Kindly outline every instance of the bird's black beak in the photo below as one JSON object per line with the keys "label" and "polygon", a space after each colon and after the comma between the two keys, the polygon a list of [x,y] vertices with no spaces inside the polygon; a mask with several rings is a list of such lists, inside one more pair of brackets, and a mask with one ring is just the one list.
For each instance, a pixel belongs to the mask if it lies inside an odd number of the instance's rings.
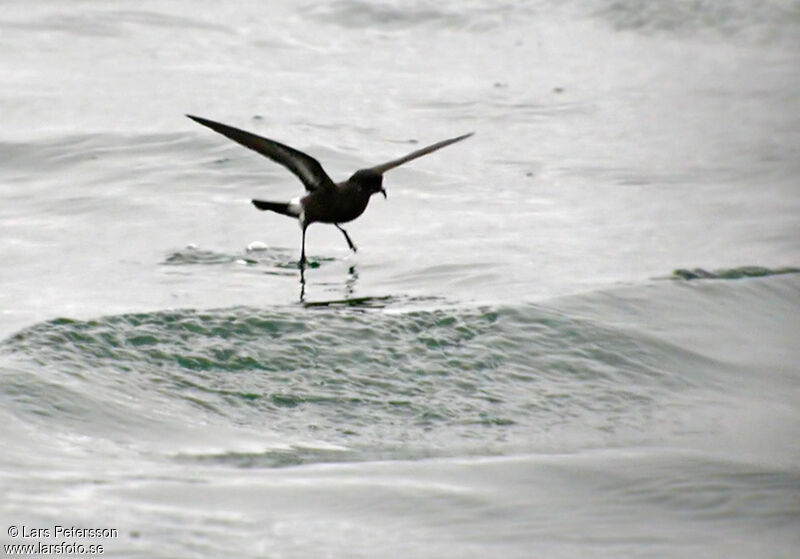
{"label": "bird's black beak", "polygon": [[381,188],[380,191],[383,195],[386,200],[387,198],[387,194],[384,188]]}

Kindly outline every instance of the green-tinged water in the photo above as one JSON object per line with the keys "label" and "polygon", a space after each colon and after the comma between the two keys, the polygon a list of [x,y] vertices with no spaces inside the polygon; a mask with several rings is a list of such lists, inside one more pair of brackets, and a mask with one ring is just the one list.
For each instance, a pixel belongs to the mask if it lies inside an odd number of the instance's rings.
{"label": "green-tinged water", "polygon": [[[769,305],[773,319],[783,323],[797,310],[797,274],[753,279],[661,282],[535,304],[465,307],[424,299],[427,309],[407,310],[415,301],[387,298],[270,308],[240,307],[111,315],[90,320],[56,319],[28,327],[2,341],[2,402],[8,430],[6,514],[36,526],[53,518],[45,509],[72,510],[77,494],[101,514],[69,512],[76,522],[124,526],[127,533],[105,545],[142,554],[179,554],[190,545],[203,545],[203,555],[222,548],[257,556],[241,538],[299,554],[324,544],[341,553],[367,554],[378,549],[447,556],[476,555],[489,544],[514,557],[524,557],[519,546],[541,553],[583,549],[571,536],[579,528],[608,554],[636,554],[643,533],[667,555],[701,552],[709,547],[752,552],[765,544],[765,534],[791,545],[798,475],[791,443],[799,427],[790,406],[794,399],[778,364],[767,376],[758,366],[792,345],[771,321],[755,317],[748,325],[773,340],[772,353],[763,348],[741,361],[740,348],[701,343],[706,330],[723,322],[734,333],[742,330],[734,320],[742,309]],[[195,541],[184,534],[188,523],[200,523]],[[47,507],[32,515],[26,510],[32,498]],[[608,527],[609,518],[626,521],[626,532]],[[182,536],[169,542],[156,526]],[[49,481],[31,487],[29,474]],[[407,538],[399,538],[388,526],[399,526]]]}
{"label": "green-tinged water", "polygon": [[[401,457],[537,449],[539,441],[579,424],[587,440],[602,440],[609,436],[633,437],[656,428],[664,392],[673,396],[709,387],[700,371],[714,367],[705,359],[680,351],[640,333],[615,329],[536,306],[395,312],[375,310],[365,301],[365,306],[262,309],[244,307],[198,311],[173,311],[105,317],[90,321],[58,319],[22,331],[6,340],[3,349],[38,366],[53,383],[51,398],[26,403],[32,413],[52,413],[51,402],[58,397],[60,377],[90,393],[109,391],[160,395],[193,415],[206,416],[208,420],[241,422],[292,438],[309,438],[361,448],[368,456]],[[695,373],[689,376],[676,363],[691,363]],[[83,422],[78,413],[67,414],[66,420]],[[121,399],[112,395],[106,400],[112,408]]]}

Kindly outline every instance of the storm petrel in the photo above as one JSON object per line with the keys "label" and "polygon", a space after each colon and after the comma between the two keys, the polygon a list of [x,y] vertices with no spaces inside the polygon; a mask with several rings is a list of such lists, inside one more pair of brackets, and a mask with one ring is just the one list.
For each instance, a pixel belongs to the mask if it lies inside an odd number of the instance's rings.
{"label": "storm petrel", "polygon": [[395,167],[469,137],[472,133],[441,141],[415,151],[397,159],[369,168],[358,170],[346,181],[334,183],[316,159],[287,145],[223,124],[195,116],[185,115],[193,120],[262,155],[285,167],[299,178],[308,192],[307,196],[295,198],[289,202],[275,202],[252,199],[253,205],[260,210],[268,210],[298,219],[302,232],[301,255],[299,265],[302,270],[305,264],[305,234],[309,225],[316,222],[332,224],[342,232],[351,250],[356,251],[356,247],[340,224],[352,221],[363,213],[372,195],[379,192],[386,198],[386,192],[382,185],[383,173]]}

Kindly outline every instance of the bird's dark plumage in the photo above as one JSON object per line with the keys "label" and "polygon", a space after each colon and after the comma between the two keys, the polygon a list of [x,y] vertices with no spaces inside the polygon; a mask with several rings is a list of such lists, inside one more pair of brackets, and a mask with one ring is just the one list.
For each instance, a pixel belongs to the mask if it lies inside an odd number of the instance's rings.
{"label": "bird's dark plumage", "polygon": [[437,150],[467,138],[473,135],[473,133],[469,133],[457,137],[441,141],[415,151],[407,155],[397,159],[373,167],[370,169],[380,174],[412,160],[431,153]]}
{"label": "bird's dark plumage", "polygon": [[280,143],[227,125],[191,115],[186,115],[191,119],[268,158],[284,166],[296,175],[310,192],[321,188],[333,188],[334,184],[317,160],[300,151]]}
{"label": "bird's dark plumage", "polygon": [[339,224],[348,222],[360,216],[366,208],[372,194],[380,192],[386,197],[386,192],[382,185],[383,173],[398,166],[470,137],[472,133],[441,141],[420,149],[400,158],[369,168],[358,170],[346,181],[334,183],[316,159],[300,151],[275,141],[230,126],[192,115],[186,115],[191,119],[284,166],[297,176],[304,185],[308,193],[305,197],[286,202],[274,202],[259,200],[251,201],[259,210],[268,210],[299,219],[303,235],[300,264],[301,270],[305,263],[305,231],[311,223],[318,222],[334,224],[344,235],[349,247],[355,252],[355,246],[347,233]]}

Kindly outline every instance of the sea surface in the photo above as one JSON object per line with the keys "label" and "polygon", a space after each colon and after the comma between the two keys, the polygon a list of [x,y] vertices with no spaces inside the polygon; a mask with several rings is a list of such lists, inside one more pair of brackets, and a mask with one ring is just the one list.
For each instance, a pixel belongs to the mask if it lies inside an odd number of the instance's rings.
{"label": "sea surface", "polygon": [[[800,549],[800,2],[732,0],[404,1],[81,1],[3,2],[0,35],[0,544],[103,545],[105,556],[129,558],[539,558],[630,557],[795,558]],[[302,283],[298,269],[300,229],[283,216],[255,211],[249,199],[290,200],[303,190],[290,172],[184,117],[187,112],[275,138],[315,156],[335,180],[444,138],[475,131],[474,137],[386,173],[387,200],[376,196],[363,216],[346,227],[360,251],[353,255],[335,227],[314,224],[308,231],[309,266]],[[109,530],[98,534],[56,531],[56,526]]]}

